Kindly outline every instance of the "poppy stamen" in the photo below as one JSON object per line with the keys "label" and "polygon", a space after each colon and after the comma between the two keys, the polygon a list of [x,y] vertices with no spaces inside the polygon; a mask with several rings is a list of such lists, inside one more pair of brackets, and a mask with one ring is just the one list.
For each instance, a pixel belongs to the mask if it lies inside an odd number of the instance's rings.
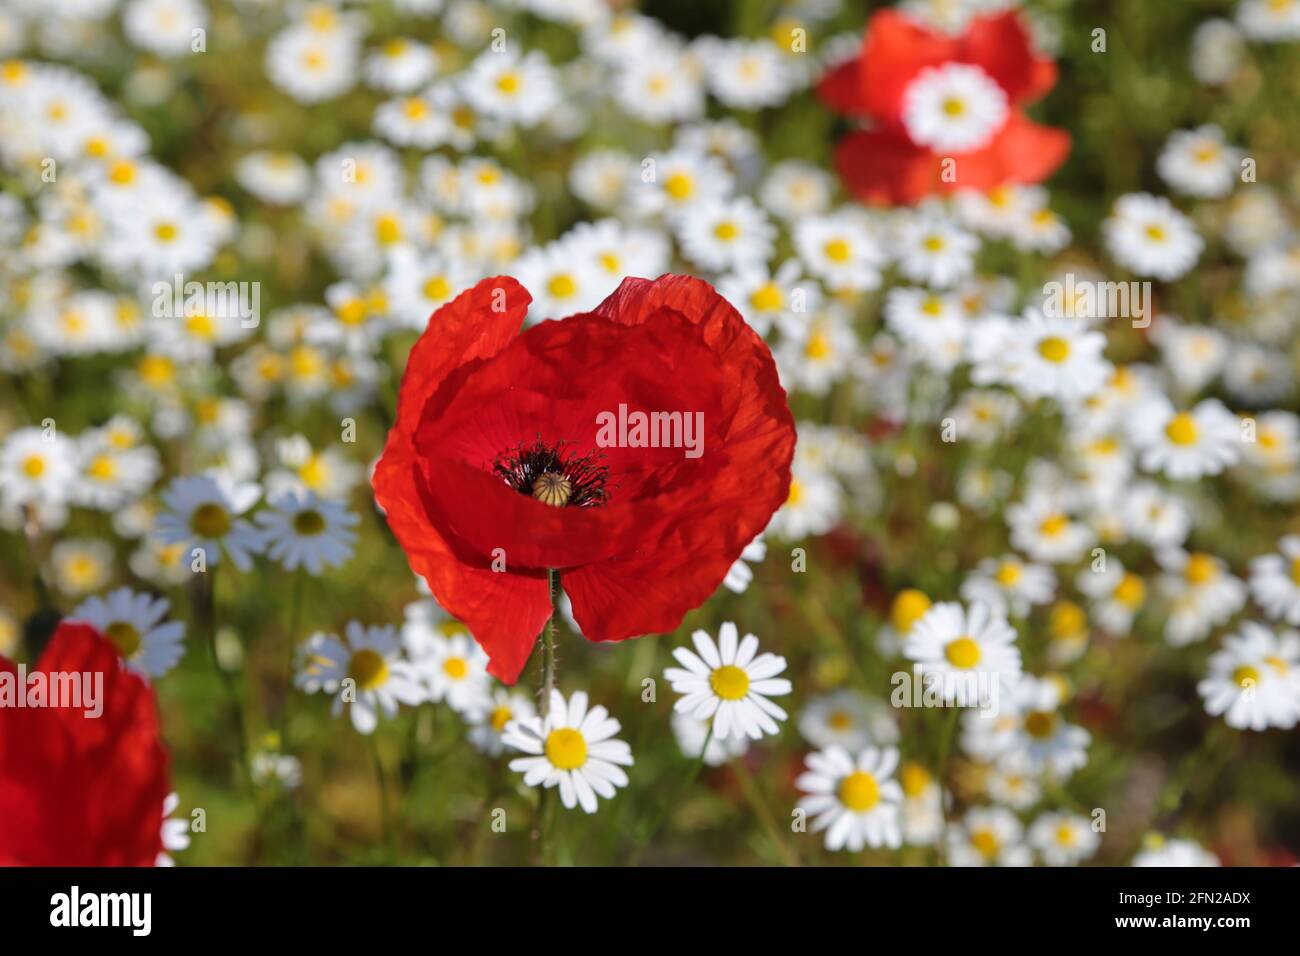
{"label": "poppy stamen", "polygon": [[493,466],[493,471],[515,490],[554,507],[586,507],[604,504],[606,500],[606,485],[609,474],[608,467],[597,462],[604,456],[595,451],[581,456],[569,453],[566,442],[550,445],[538,440],[530,444],[522,444],[500,456]]}

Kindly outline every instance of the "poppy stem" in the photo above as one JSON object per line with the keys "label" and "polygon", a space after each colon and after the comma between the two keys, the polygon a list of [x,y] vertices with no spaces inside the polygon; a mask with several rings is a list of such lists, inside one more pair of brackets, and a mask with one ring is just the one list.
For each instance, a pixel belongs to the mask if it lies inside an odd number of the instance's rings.
{"label": "poppy stem", "polygon": [[[553,569],[547,569],[548,589],[552,613],[542,634],[543,648],[543,661],[542,684],[540,692],[539,712],[544,722],[548,716],[551,697],[555,682],[555,617],[557,602],[559,574]],[[550,800],[552,788],[543,787],[540,792],[535,830],[540,865],[548,865],[548,846],[547,831],[551,815]]]}

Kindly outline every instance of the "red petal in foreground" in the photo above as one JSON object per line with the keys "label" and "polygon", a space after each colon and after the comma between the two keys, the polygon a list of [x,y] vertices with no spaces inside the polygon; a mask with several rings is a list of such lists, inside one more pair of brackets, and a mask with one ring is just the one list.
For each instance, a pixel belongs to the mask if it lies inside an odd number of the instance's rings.
{"label": "red petal in foreground", "polygon": [[[47,675],[97,675],[102,681],[102,715],[90,718],[83,707],[6,707],[0,711],[0,865],[121,866],[153,865],[162,849],[163,802],[170,791],[167,754],[160,739],[154,693],[143,679],[122,667],[116,649],[87,625],[64,623],[57,628],[35,670]],[[0,657],[0,669],[16,682],[18,673],[12,662]]]}
{"label": "red petal in foreground", "polygon": [[[517,332],[529,297],[512,279],[488,280],[436,313],[409,361],[396,425],[373,479],[377,497],[410,561],[445,608],[463,620],[491,657],[490,672],[508,682],[516,680],[550,611],[545,574],[557,569],[585,636],[604,641],[670,630],[717,588],[727,570],[787,496],[795,432],[770,352],[760,338],[707,283],[688,277],[666,276],[658,280],[629,279],[595,311]],[[682,447],[599,447],[599,416],[621,409],[698,416],[701,455],[687,455]],[[591,474],[594,496],[576,507],[547,504],[504,463],[517,460],[521,450],[559,454],[546,460],[578,481]],[[516,310],[508,320],[485,313],[492,290],[505,287]]]}

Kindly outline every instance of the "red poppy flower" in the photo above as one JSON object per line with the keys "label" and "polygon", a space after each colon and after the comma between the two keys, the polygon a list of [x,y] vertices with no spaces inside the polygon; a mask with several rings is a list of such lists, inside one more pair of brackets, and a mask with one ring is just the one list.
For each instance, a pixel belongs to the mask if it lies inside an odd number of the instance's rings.
{"label": "red poppy flower", "polygon": [[[837,111],[872,121],[872,128],[848,134],[836,147],[836,164],[847,187],[862,201],[874,204],[911,204],[936,193],[965,189],[986,191],[1002,183],[1037,183],[1048,177],[1066,158],[1071,141],[1067,132],[1030,122],[1020,108],[1045,94],[1056,82],[1056,64],[1034,52],[1028,33],[1015,11],[973,18],[964,33],[956,37],[933,31],[894,10],[883,10],[871,17],[860,56],[828,72],[817,86],[820,97]],[[945,176],[945,160],[953,161],[951,176]]]}
{"label": "red poppy flower", "polygon": [[[511,277],[488,278],[437,311],[410,355],[399,395],[397,419],[373,478],[374,493],[414,571],[424,577],[443,608],[463,621],[489,655],[491,674],[515,682],[552,611],[547,569],[558,570],[582,633],[593,641],[612,641],[675,629],[685,613],[711,596],[736,558],[788,496],[795,430],[771,355],[763,341],[710,285],[692,277],[666,276],[654,281],[629,278],[594,311],[520,330],[532,297]],[[700,424],[699,454],[685,447],[628,447],[651,436],[634,425],[636,413],[681,413],[682,428]],[[608,448],[610,416],[633,423],[617,446]]]}
{"label": "red poppy flower", "polygon": [[[143,679],[122,667],[116,649],[87,625],[62,623],[56,630],[35,669],[27,673],[27,702],[35,701],[34,674],[48,685],[52,675],[91,675],[91,681],[103,680],[98,698],[99,716],[89,716],[84,696],[77,706],[3,707],[0,711],[0,865],[122,866],[153,865],[162,849],[163,804],[170,791],[167,754],[160,739],[154,692]],[[0,656],[0,671],[11,692],[17,687],[18,672],[13,663]]]}

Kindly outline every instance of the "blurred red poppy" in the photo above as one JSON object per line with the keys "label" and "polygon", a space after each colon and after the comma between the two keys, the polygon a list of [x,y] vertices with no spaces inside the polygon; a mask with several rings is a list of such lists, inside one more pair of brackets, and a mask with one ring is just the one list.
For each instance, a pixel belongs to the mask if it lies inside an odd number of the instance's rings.
{"label": "blurred red poppy", "polygon": [[[519,330],[532,298],[511,277],[488,278],[437,311],[411,353],[399,395],[397,419],[373,478],[374,493],[414,571],[424,578],[443,607],[464,622],[489,655],[491,674],[515,682],[551,612],[547,569],[558,570],[584,636],[599,642],[669,631],[714,592],[736,558],[788,496],[795,432],[769,348],[707,282],[682,275],[651,280],[629,278],[594,311]],[[694,415],[700,454],[684,447],[632,447],[644,434],[599,442],[602,416],[631,417],[637,412]]]}
{"label": "blurred red poppy", "polygon": [[[836,164],[847,187],[862,201],[878,205],[915,203],[928,196],[963,189],[987,190],[1004,183],[1037,183],[1048,177],[1065,160],[1071,144],[1068,132],[1032,123],[1020,108],[1042,96],[1056,83],[1056,64],[1036,54],[1023,23],[1014,11],[975,17],[959,37],[936,32],[893,10],[882,10],[871,17],[860,56],[829,71],[818,84],[818,93],[829,106],[844,114],[869,120],[872,127],[848,134],[836,147]],[[964,65],[971,68],[943,74],[953,65]],[[927,101],[941,116],[927,117]],[[952,130],[945,133],[944,118],[952,120]]]}
{"label": "blurred red poppy", "polygon": [[[124,668],[114,646],[85,624],[60,623],[35,668],[27,674],[28,702],[34,702],[37,683],[52,689],[57,674],[64,692],[55,705],[48,689],[42,706],[16,706],[19,673],[14,664],[0,656],[0,680],[5,681],[5,705],[0,710],[0,865],[53,866],[152,866],[163,849],[161,834],[164,801],[169,793],[169,759],[160,738],[154,692],[143,679]],[[70,704],[71,682],[88,676],[95,702],[84,696]],[[102,680],[97,696],[92,688]]]}

